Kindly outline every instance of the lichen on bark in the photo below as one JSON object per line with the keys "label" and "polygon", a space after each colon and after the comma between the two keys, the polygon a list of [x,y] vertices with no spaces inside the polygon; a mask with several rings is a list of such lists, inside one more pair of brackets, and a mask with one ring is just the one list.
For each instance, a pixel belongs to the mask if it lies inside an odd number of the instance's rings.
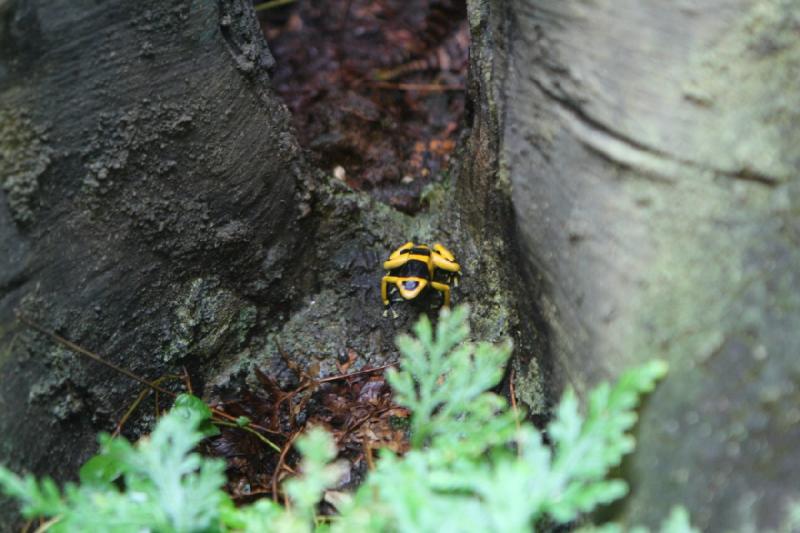
{"label": "lichen on bark", "polygon": [[36,197],[39,187],[39,178],[48,168],[51,162],[52,151],[47,141],[46,127],[40,124],[36,124],[20,109],[0,108],[0,177],[8,206],[15,221],[22,224],[31,222],[34,218],[36,206]]}

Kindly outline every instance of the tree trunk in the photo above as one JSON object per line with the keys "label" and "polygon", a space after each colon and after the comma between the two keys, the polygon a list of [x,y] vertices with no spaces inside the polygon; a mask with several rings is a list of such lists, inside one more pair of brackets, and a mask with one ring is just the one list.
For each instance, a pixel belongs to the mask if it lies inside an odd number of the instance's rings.
{"label": "tree trunk", "polygon": [[2,322],[2,460],[63,478],[93,448],[91,435],[98,428],[110,429],[133,393],[133,383],[14,324],[14,310],[152,380],[177,364],[202,365],[219,354],[239,351],[258,322],[257,308],[276,306],[283,302],[273,289],[302,244],[298,195],[305,194],[300,150],[288,132],[286,111],[271,93],[264,69],[273,61],[263,40],[253,38],[259,30],[252,10],[242,2],[73,2],[13,2],[4,9],[0,102],[0,173],[5,199],[1,202],[0,315]]}
{"label": "tree trunk", "polygon": [[[671,374],[643,407],[638,451],[625,467],[634,492],[616,514],[635,523],[656,524],[674,503],[685,504],[702,529],[777,527],[797,489],[798,388],[797,329],[800,324],[797,185],[800,96],[791,88],[800,60],[793,0],[717,0],[706,5],[475,0],[468,5],[472,40],[469,112],[451,187],[438,187],[426,212],[410,217],[347,188],[308,163],[288,124],[287,111],[269,89],[270,55],[247,1],[113,2],[12,0],[0,3],[0,173],[4,198],[0,205],[0,294],[0,462],[67,479],[94,449],[93,433],[114,427],[140,386],[58,346],[13,320],[16,311],[150,379],[176,372],[185,364],[205,395],[241,386],[256,366],[287,380],[282,351],[302,365],[333,374],[338,353],[353,349],[361,365],[395,359],[393,336],[413,321],[413,312],[385,320],[378,293],[381,260],[395,246],[409,239],[444,241],[455,249],[466,274],[456,298],[472,304],[474,336],[492,340],[511,334],[518,345],[513,366],[516,389],[533,414],[545,416],[554,397],[567,383],[581,391],[645,359],[662,356],[671,362]],[[146,430],[150,415],[139,415],[129,431]]]}
{"label": "tree trunk", "polygon": [[[20,0],[4,3],[0,53],[0,174],[4,199],[0,203],[0,259],[0,351],[0,463],[62,479],[74,477],[78,467],[95,449],[94,433],[113,429],[142,386],[66,349],[15,320],[16,312],[150,380],[189,369],[196,390],[208,396],[240,388],[256,366],[285,382],[291,377],[281,354],[324,374],[336,373],[336,356],[354,350],[357,367],[395,360],[394,336],[415,320],[413,309],[399,308],[400,318],[384,318],[379,292],[381,262],[393,248],[410,239],[444,242],[456,252],[465,274],[454,301],[472,303],[474,336],[490,340],[512,335],[525,347],[515,302],[512,263],[507,253],[512,211],[507,192],[485,186],[456,204],[447,185],[432,191],[429,210],[411,217],[368,198],[309,165],[289,126],[287,110],[270,89],[268,70],[273,62],[251,7],[245,0],[109,2]],[[151,403],[125,426],[130,436],[147,430],[153,418]],[[495,157],[490,145],[481,145],[483,161]]]}
{"label": "tree trunk", "polygon": [[512,2],[474,1],[471,11],[474,27],[493,28],[496,35],[487,42],[474,41],[473,56],[491,56],[472,73],[481,81],[481,96],[495,106],[483,119],[499,131],[497,169],[511,184],[520,248],[532,297],[544,320],[537,351],[551,356],[553,373],[561,384],[573,386],[580,392],[636,363],[659,356],[671,362],[670,374],[642,409],[638,450],[626,466],[633,492],[617,512],[632,523],[657,524],[675,503],[688,506],[696,524],[707,531],[778,528],[798,494],[800,413],[797,408],[800,383],[800,279],[798,175],[800,164],[800,94],[794,89],[800,67],[799,12],[796,0],[720,0],[701,3],[613,1],[594,2],[517,0]]}

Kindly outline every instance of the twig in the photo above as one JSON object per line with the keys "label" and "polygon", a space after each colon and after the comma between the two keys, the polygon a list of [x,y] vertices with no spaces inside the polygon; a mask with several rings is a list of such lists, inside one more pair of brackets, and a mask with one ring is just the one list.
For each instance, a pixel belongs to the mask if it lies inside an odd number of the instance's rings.
{"label": "twig", "polygon": [[271,0],[255,5],[254,8],[255,12],[265,11],[287,5],[295,2],[297,0]]}
{"label": "twig", "polygon": [[87,357],[105,366],[134,380],[146,385],[152,389],[160,392],[172,397],[176,397],[176,394],[161,387],[157,384],[141,377],[126,369],[105,360],[96,354],[87,350],[76,344],[53,332],[46,329],[23,315],[18,315],[18,319],[23,323],[70,349]]}
{"label": "twig", "polygon": [[[515,380],[515,370],[512,366],[509,377],[509,390],[510,400],[514,417],[518,437],[518,439],[521,431],[520,419],[516,401],[515,388],[514,382]],[[518,444],[517,448],[517,452],[518,456],[521,456],[521,450]]]}
{"label": "twig", "polygon": [[[47,336],[58,343],[107,367],[121,374],[145,385],[158,392],[173,398],[177,398],[178,394],[171,391],[160,386],[156,383],[141,377],[128,370],[103,359],[102,357],[82,347],[47,329],[35,322],[22,315],[17,315],[18,320],[35,330]],[[232,422],[236,423],[238,418],[228,414],[214,407],[209,406],[212,412],[217,415]],[[251,422],[247,424],[251,428],[270,433],[280,433]]]}
{"label": "twig", "polygon": [[396,363],[390,363],[392,364],[383,365],[375,368],[365,369],[347,374],[343,374],[339,375],[331,376],[317,380],[318,383],[325,383],[345,379],[356,376],[380,371],[396,366]]}
{"label": "twig", "polygon": [[385,81],[370,81],[368,85],[381,89],[408,91],[431,92],[461,91],[465,90],[464,86],[451,84],[433,84],[411,83],[397,83]]}
{"label": "twig", "polygon": [[[238,424],[238,418],[228,414],[213,407],[209,406],[212,412],[213,413],[223,418]],[[268,433],[276,434],[280,434],[280,432],[273,431],[255,423],[250,422],[245,426],[255,429]]]}
{"label": "twig", "polygon": [[278,493],[278,479],[282,465],[283,465],[285,458],[292,446],[294,442],[301,432],[299,430],[288,440],[280,454],[278,463],[273,474],[271,482],[273,496],[273,500],[277,503]]}
{"label": "twig", "polygon": [[[301,383],[297,388],[280,397],[275,405],[275,413],[279,412],[281,405],[290,400],[300,393],[324,383],[347,379],[355,376],[377,372],[395,366],[395,363],[363,370],[347,374],[342,374],[319,379],[314,379],[298,369],[293,369],[294,372],[300,373],[302,378],[306,380],[305,383]],[[294,417],[291,413],[291,404],[289,405],[290,416],[293,430],[295,426]],[[287,360],[288,358],[278,344],[278,348],[283,358]],[[305,400],[306,403],[310,397]]]}
{"label": "twig", "polygon": [[371,471],[375,469],[375,467],[372,450],[371,444],[366,440],[363,444],[364,452],[364,456],[368,466],[368,469]]}
{"label": "twig", "polygon": [[337,445],[343,442],[345,438],[354,432],[366,422],[371,419],[380,417],[386,413],[398,409],[402,409],[402,407],[394,405],[389,406],[369,413],[348,426],[337,441]]}
{"label": "twig", "polygon": [[238,424],[225,421],[213,420],[214,423],[225,427],[238,428],[248,432],[255,436],[264,443],[279,453],[283,450],[274,443],[256,431],[246,426],[242,426]]}
{"label": "twig", "polygon": [[62,520],[62,516],[57,516],[43,523],[40,527],[36,529],[34,533],[43,533],[50,529],[53,526]]}
{"label": "twig", "polygon": [[231,496],[234,501],[242,500],[256,496],[262,495],[271,494],[271,490],[255,490],[245,494],[235,495]]}
{"label": "twig", "polygon": [[290,369],[301,377],[305,379],[311,383],[302,384],[296,389],[289,394],[293,396],[299,392],[315,384],[325,383],[340,380],[359,375],[380,371],[395,366],[397,363],[393,363],[369,369],[365,369],[347,374],[343,374],[317,379],[307,374],[304,370],[300,369],[296,363],[291,362],[291,360],[278,342],[275,343],[281,357]]}
{"label": "twig", "polygon": [[189,393],[190,394],[194,395],[193,389],[188,371],[185,365],[183,365],[182,368],[184,374],[184,378],[187,389]]}
{"label": "twig", "polygon": [[124,425],[130,417],[147,395],[151,392],[151,388],[144,388],[139,394],[136,399],[116,425],[115,429],[112,434],[112,438],[115,438],[119,436]]}

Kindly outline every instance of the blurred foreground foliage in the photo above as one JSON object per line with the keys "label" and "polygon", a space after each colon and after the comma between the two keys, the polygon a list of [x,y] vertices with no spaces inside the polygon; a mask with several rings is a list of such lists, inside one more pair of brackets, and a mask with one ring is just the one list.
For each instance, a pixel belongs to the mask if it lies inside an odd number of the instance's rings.
{"label": "blurred foreground foliage", "polygon": [[[620,524],[591,525],[589,512],[624,496],[629,488],[622,479],[609,479],[609,473],[635,445],[629,431],[635,423],[640,395],[649,391],[666,371],[666,364],[656,361],[626,372],[615,385],[603,384],[590,392],[583,415],[575,392],[567,390],[544,434],[525,421],[500,396],[487,391],[499,383],[511,351],[510,343],[499,345],[469,342],[468,309],[464,307],[442,312],[435,329],[425,316],[414,326],[415,335],[397,338],[402,357],[398,369],[386,373],[398,403],[411,410],[411,450],[401,457],[386,450],[355,494],[332,491],[344,469],[334,461],[337,453],[333,439],[321,428],[310,429],[296,444],[303,457],[300,474],[282,485],[289,502],[285,507],[266,498],[238,508],[223,490],[225,466],[222,460],[205,458],[193,451],[203,439],[216,433],[208,406],[192,395],[180,395],[169,413],[161,418],[152,433],[135,444],[103,434],[99,438],[101,451],[81,468],[79,485],[68,483],[60,490],[52,480],[21,477],[0,466],[0,489],[19,501],[24,517],[49,517],[49,531],[133,531],[184,532],[204,531],[291,532],[320,531],[531,531],[561,524],[583,525],[581,531],[626,532]],[[676,507],[660,528],[663,533],[693,532],[686,511]],[[338,515],[318,516],[318,504],[326,493],[335,497]],[[629,531],[648,531],[640,526]]]}

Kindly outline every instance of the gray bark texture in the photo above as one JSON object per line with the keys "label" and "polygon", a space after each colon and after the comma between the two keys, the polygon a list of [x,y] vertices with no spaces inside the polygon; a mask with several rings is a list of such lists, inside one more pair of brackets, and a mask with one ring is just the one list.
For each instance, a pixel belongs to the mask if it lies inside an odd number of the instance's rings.
{"label": "gray bark texture", "polygon": [[486,124],[497,129],[497,180],[509,182],[527,285],[540,313],[537,352],[550,355],[550,387],[573,386],[580,393],[633,365],[658,356],[670,362],[670,374],[641,409],[637,450],[623,468],[633,487],[624,504],[608,511],[632,524],[657,525],[677,503],[687,506],[695,523],[704,531],[789,530],[788,511],[800,501],[800,451],[800,260],[800,93],[796,90],[800,68],[800,4],[795,0],[678,2],[513,0],[472,2],[471,22],[493,37],[473,41],[473,56],[490,55],[490,61],[474,65],[482,99],[495,104]]}
{"label": "gray bark texture", "polygon": [[253,39],[259,29],[252,11],[234,2],[69,2],[5,2],[0,30],[0,173],[4,198],[0,205],[0,319],[2,376],[1,453],[3,461],[64,478],[93,448],[91,434],[111,422],[131,397],[133,383],[15,324],[14,310],[150,379],[172,369],[178,361],[191,365],[242,347],[258,318],[254,305],[269,307],[282,303],[272,288],[301,245],[298,241],[303,190],[298,146],[287,132],[288,113],[269,91],[265,70],[273,61],[263,40]]}
{"label": "gray bark texture", "polygon": [[[799,10],[796,0],[686,2],[482,0],[468,2],[472,40],[468,114],[451,181],[430,189],[428,211],[410,217],[352,190],[310,165],[294,137],[286,110],[269,88],[271,57],[249,4],[244,0],[153,1],[0,0],[0,463],[67,480],[95,449],[94,433],[111,429],[140,390],[139,385],[59,346],[15,321],[17,311],[150,380],[187,366],[205,397],[239,389],[258,367],[286,382],[292,378],[279,353],[331,375],[339,352],[355,351],[358,366],[396,359],[393,337],[414,321],[410,309],[396,320],[384,319],[378,291],[381,259],[405,240],[442,241],[455,250],[465,272],[456,299],[473,307],[473,336],[489,340],[510,336],[517,342],[513,367],[518,396],[534,416],[546,416],[552,401],[567,384],[581,392],[637,363],[657,356],[670,361],[671,373],[642,408],[638,450],[622,469],[632,483],[631,497],[608,514],[648,526],[660,522],[673,504],[687,505],[696,524],[708,531],[779,529],[799,495],[800,353],[800,184],[800,93],[793,91],[800,69]],[[153,417],[141,411],[129,430],[146,431]]]}
{"label": "gray bark texture", "polygon": [[[416,320],[413,308],[398,308],[399,318],[384,318],[379,289],[382,262],[394,248],[409,240],[442,242],[455,251],[465,273],[454,301],[472,303],[474,336],[491,340],[512,336],[520,348],[527,347],[515,293],[519,286],[510,256],[512,211],[507,189],[495,187],[491,172],[475,182],[474,193],[446,182],[429,190],[427,211],[411,217],[375,201],[309,165],[292,132],[287,111],[270,88],[269,71],[273,61],[251,7],[245,0],[143,1],[13,0],[0,3],[0,195],[0,461],[13,469],[69,480],[96,448],[95,433],[112,430],[141,389],[141,385],[64,348],[15,320],[17,312],[151,381],[187,367],[198,391],[208,398],[252,384],[255,366],[287,385],[293,378],[281,354],[324,375],[337,374],[336,361],[341,352],[357,354],[354,368],[397,360],[394,336]],[[491,170],[497,131],[477,130],[463,135],[481,150],[476,171]],[[153,403],[143,406],[125,428],[131,435],[146,431],[153,422]]]}

